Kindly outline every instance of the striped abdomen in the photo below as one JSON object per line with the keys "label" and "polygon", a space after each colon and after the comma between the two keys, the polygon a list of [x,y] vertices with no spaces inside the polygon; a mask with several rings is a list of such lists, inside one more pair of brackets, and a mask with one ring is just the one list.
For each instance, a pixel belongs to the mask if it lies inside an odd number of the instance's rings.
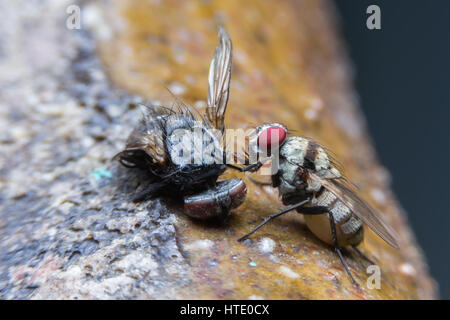
{"label": "striped abdomen", "polygon": [[[338,199],[329,191],[322,187],[312,200],[309,206],[325,206],[329,208],[336,224],[337,237],[339,246],[356,245],[362,241],[363,237],[363,226],[362,222],[343,202]],[[318,238],[327,243],[333,244],[333,240],[331,230],[328,213],[320,215],[304,215],[305,221],[308,227]]]}

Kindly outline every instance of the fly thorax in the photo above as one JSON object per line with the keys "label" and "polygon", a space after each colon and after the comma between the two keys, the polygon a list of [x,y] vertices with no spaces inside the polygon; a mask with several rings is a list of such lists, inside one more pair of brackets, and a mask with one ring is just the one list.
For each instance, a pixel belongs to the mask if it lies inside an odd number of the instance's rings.
{"label": "fly thorax", "polygon": [[172,115],[168,117],[167,117],[165,121],[165,133],[167,138],[170,138],[170,136],[180,129],[185,130],[189,130],[191,129],[195,122],[193,119],[184,115]]}
{"label": "fly thorax", "polygon": [[173,163],[180,166],[193,165],[203,165],[222,164],[224,153],[221,144],[220,139],[212,132],[200,122],[184,117],[174,117],[167,121],[166,127],[167,139],[167,147]]}
{"label": "fly thorax", "polygon": [[308,144],[307,139],[296,136],[287,139],[280,149],[280,158],[279,171],[280,181],[279,190],[281,194],[287,194],[296,192],[305,189],[304,170],[303,166],[304,162],[305,151]]}
{"label": "fly thorax", "polygon": [[214,164],[223,164],[224,160],[224,152],[222,146],[222,137],[217,135],[217,132],[205,127],[202,123],[198,123],[192,128],[193,150],[193,156],[195,164],[209,165]]}
{"label": "fly thorax", "polygon": [[279,164],[279,190],[281,194],[285,194],[294,193],[299,191],[305,189],[306,185],[304,181],[304,170],[302,167],[292,163],[288,161],[284,158],[281,158]]}
{"label": "fly thorax", "polygon": [[317,147],[315,157],[313,161],[314,162],[315,170],[319,171],[322,170],[327,170],[330,166],[330,162],[327,154],[322,147]]}
{"label": "fly thorax", "polygon": [[287,139],[283,145],[280,150],[280,157],[286,159],[286,161],[294,165],[300,166],[304,166],[304,158],[306,153],[306,149],[308,145],[308,140],[298,136],[294,136]]}

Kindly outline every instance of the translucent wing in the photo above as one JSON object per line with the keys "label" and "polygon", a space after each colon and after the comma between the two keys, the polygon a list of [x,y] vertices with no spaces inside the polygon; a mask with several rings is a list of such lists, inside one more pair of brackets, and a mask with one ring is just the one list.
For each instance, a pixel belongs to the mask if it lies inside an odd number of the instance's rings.
{"label": "translucent wing", "polygon": [[122,160],[133,163],[136,151],[143,151],[151,158],[154,163],[159,163],[163,164],[166,160],[166,153],[164,145],[164,122],[169,115],[175,112],[171,109],[162,107],[146,106],[142,106],[143,115],[142,119],[138,126],[133,130],[127,140],[126,146],[124,150],[117,154],[114,158],[119,158]]}
{"label": "translucent wing", "polygon": [[224,131],[224,121],[225,113],[229,96],[229,88],[231,75],[232,61],[232,42],[226,30],[219,26],[219,43],[215,51],[214,56],[211,62],[208,81],[209,82],[207,102],[206,117],[213,127],[214,127],[222,132]]}
{"label": "translucent wing", "polygon": [[164,163],[166,159],[163,141],[161,137],[158,132],[152,132],[144,133],[136,131],[133,131],[128,140],[126,145],[125,152],[129,152],[135,150],[141,150],[148,154],[152,159],[156,162]]}
{"label": "translucent wing", "polygon": [[355,214],[377,234],[390,245],[395,248],[399,247],[396,239],[397,237],[395,233],[381,218],[377,212],[373,209],[343,182],[339,179],[329,179],[321,177],[315,173],[310,173],[310,178],[317,181],[325,188],[330,191],[350,209]]}

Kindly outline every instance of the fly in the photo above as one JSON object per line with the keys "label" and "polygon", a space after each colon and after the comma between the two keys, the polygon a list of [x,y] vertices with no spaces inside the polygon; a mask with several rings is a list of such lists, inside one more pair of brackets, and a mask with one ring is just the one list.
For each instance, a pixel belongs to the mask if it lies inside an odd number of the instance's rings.
{"label": "fly", "polygon": [[293,210],[304,215],[306,224],[313,234],[323,241],[333,246],[353,284],[358,285],[351,273],[341,251],[341,247],[352,246],[362,256],[369,261],[356,246],[362,242],[364,234],[363,224],[365,224],[395,249],[399,247],[394,231],[384,222],[379,214],[357,195],[346,178],[340,173],[334,160],[322,147],[312,140],[298,136],[288,137],[288,129],[279,123],[261,125],[255,129],[250,145],[250,150],[259,157],[257,161],[244,167],[229,165],[229,167],[243,172],[248,171],[253,172],[258,171],[261,167],[275,152],[279,155],[277,172],[271,175],[271,186],[278,188],[283,203],[287,208],[269,216],[253,230],[238,240],[243,241],[271,220]]}
{"label": "fly", "polygon": [[[177,100],[176,107],[170,108],[166,107],[148,106],[144,107],[142,120],[132,132],[127,140],[125,149],[114,157],[124,166],[130,168],[138,168],[148,171],[152,179],[151,183],[142,191],[136,194],[133,201],[140,201],[161,195],[181,199],[186,213],[190,217],[200,219],[207,219],[214,218],[223,221],[228,218],[232,209],[238,207],[245,200],[247,188],[244,182],[239,179],[217,181],[219,177],[226,169],[226,156],[222,138],[225,128],[224,119],[228,101],[232,64],[232,42],[226,30],[220,27],[218,35],[219,41],[210,66],[208,82],[207,109],[204,115],[194,108],[189,107]],[[210,151],[204,153],[205,148]]]}

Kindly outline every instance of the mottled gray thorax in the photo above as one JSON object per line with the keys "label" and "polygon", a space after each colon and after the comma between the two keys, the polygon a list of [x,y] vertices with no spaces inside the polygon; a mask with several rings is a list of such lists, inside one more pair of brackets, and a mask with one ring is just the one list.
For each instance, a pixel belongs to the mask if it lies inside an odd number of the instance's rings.
{"label": "mottled gray thorax", "polygon": [[306,195],[319,191],[321,187],[320,183],[313,181],[307,180],[307,170],[317,172],[330,169],[330,162],[326,153],[322,148],[312,141],[301,137],[296,136],[288,138],[280,149],[279,170],[277,177],[279,190],[282,195],[286,195],[300,192]]}

